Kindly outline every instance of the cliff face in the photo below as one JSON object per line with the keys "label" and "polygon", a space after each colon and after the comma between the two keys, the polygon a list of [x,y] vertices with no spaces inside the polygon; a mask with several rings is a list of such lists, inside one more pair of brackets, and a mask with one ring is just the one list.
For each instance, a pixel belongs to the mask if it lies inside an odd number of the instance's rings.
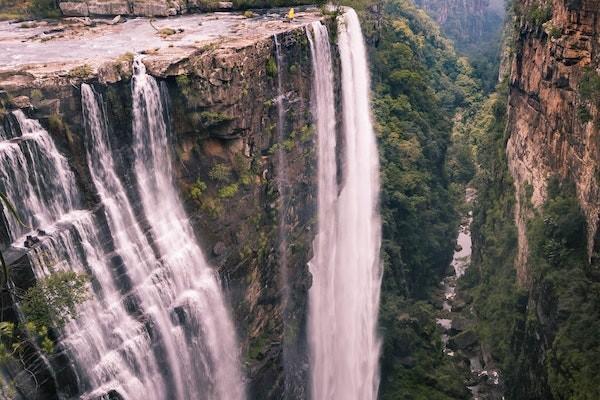
{"label": "cliff face", "polygon": [[[307,372],[306,323],[307,293],[312,281],[306,264],[311,257],[316,208],[315,148],[310,105],[312,74],[305,24],[321,18],[318,14],[307,14],[292,25],[270,21],[259,31],[240,31],[230,37],[190,45],[172,46],[147,52],[144,62],[150,74],[157,78],[168,106],[176,180],[198,238],[209,262],[219,271],[238,332],[250,399],[306,398]],[[89,175],[85,155],[80,88],[82,82],[90,83],[103,98],[112,148],[118,149],[117,162],[121,167],[132,163],[131,108],[131,54],[116,58],[91,60],[84,66],[74,67],[78,61],[35,64],[8,69],[0,74],[5,108],[25,107],[31,117],[39,119],[48,130],[76,173],[80,190],[85,193],[88,209],[97,207],[98,199]],[[55,381],[68,380],[72,373],[58,355],[49,358],[59,374]],[[277,138],[277,97],[286,111],[283,142]],[[279,246],[282,235],[287,238],[288,271],[281,270]],[[276,34],[281,48],[281,92],[278,91],[278,70],[272,33]],[[276,171],[286,170],[285,192],[280,194],[276,181]],[[55,398],[57,394],[52,384],[47,384],[39,398]],[[76,387],[60,384],[63,394],[74,396],[78,394]],[[284,152],[284,165],[278,164],[278,152]],[[22,285],[32,284],[23,276]],[[132,178],[124,175],[124,182],[132,182]]]}
{"label": "cliff face", "polygon": [[510,80],[509,119],[508,128],[511,133],[507,145],[509,165],[515,184],[517,201],[515,215],[519,239],[519,246],[516,264],[519,282],[526,287],[530,282],[530,275],[526,267],[528,251],[526,232],[526,223],[532,212],[528,202],[535,208],[544,203],[549,177],[556,176],[572,180],[576,186],[578,199],[588,222],[588,251],[591,258],[597,251],[599,243],[597,234],[600,194],[598,183],[599,136],[598,91],[587,96],[581,90],[586,81],[598,79],[600,60],[600,2],[596,0],[566,1],[557,0],[550,3],[541,3],[528,1],[520,2],[517,14],[517,31],[516,54],[513,59]]}

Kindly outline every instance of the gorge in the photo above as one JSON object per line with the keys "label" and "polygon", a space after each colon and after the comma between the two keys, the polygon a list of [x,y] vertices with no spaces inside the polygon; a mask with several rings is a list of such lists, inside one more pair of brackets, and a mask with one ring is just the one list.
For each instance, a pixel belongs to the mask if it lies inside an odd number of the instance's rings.
{"label": "gorge", "polygon": [[600,11],[599,0],[368,0],[312,5],[300,0],[237,0],[230,2],[186,0],[0,0],[0,399],[78,399],[345,400],[472,399],[551,400],[600,398],[600,388],[594,377],[600,358],[598,276],[598,139]]}

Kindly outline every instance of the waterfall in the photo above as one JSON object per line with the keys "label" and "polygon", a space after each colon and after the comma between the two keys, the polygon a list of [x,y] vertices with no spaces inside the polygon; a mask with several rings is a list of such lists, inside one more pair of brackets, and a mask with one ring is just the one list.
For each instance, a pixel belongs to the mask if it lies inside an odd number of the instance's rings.
{"label": "waterfall", "polygon": [[18,110],[12,113],[21,132],[8,132],[7,137],[13,138],[0,141],[0,191],[4,192],[19,211],[21,220],[25,226],[18,223],[11,213],[5,213],[5,217],[8,223],[8,227],[12,240],[16,240],[27,232],[33,227],[46,226],[51,224],[68,211],[79,205],[80,201],[79,196],[75,189],[75,178],[68,166],[67,160],[58,152],[50,136],[37,121],[27,118],[22,111]]}
{"label": "waterfall", "polygon": [[313,278],[309,301],[309,339],[311,350],[311,391],[313,400],[376,400],[378,388],[378,362],[380,342],[376,332],[381,278],[381,269],[379,257],[381,236],[378,209],[379,179],[378,155],[375,137],[370,118],[369,90],[370,86],[364,41],[356,13],[348,8],[338,24],[338,46],[341,60],[343,156],[340,189],[337,185],[335,111],[331,51],[326,28],[319,23],[313,24],[309,37],[313,63],[313,110],[317,127],[318,149],[318,233],[313,244],[314,256],[309,265]]}
{"label": "waterfall", "polygon": [[[14,202],[28,227],[21,227],[4,209],[14,246],[23,247],[22,234],[36,235],[41,241],[30,249],[29,256],[36,277],[41,279],[59,270],[71,270],[89,276],[89,299],[78,307],[78,316],[60,330],[59,347],[72,363],[75,376],[69,390],[82,392],[80,399],[119,398],[130,400],[243,400],[245,396],[239,364],[235,330],[227,311],[217,276],[204,259],[171,180],[171,169],[163,112],[156,82],[144,73],[143,64],[137,60],[133,88],[134,102],[135,176],[143,210],[135,212],[114,160],[100,95],[85,83],[81,88],[86,154],[89,172],[100,200],[100,207],[95,211],[84,210],[74,174],[48,134],[37,121],[28,118],[20,111],[14,111],[15,127],[0,140],[0,188]],[[141,224],[140,219],[148,220],[149,228]]]}
{"label": "waterfall", "polygon": [[143,209],[150,226],[151,233],[165,269],[153,279],[160,282],[157,288],[160,299],[170,305],[169,309],[176,311],[181,329],[170,328],[173,342],[173,373],[178,375],[178,393],[181,399],[207,399],[240,400],[246,397],[239,367],[238,350],[234,326],[229,316],[215,271],[209,267],[199,246],[173,182],[172,165],[169,152],[169,143],[159,88],[156,81],[146,73],[145,67],[140,58],[136,58],[134,62],[133,93],[133,125],[135,164],[135,173]]}
{"label": "waterfall", "polygon": [[279,266],[281,273],[281,285],[283,293],[283,305],[284,313],[286,313],[287,305],[289,298],[288,265],[288,240],[286,228],[287,202],[287,192],[288,180],[286,164],[286,154],[283,145],[285,138],[285,95],[283,87],[284,62],[280,44],[277,35],[274,35],[275,50],[277,65],[277,138],[278,147],[276,152],[277,162],[277,172],[276,176],[279,199],[278,233],[279,245],[278,253],[279,259]]}

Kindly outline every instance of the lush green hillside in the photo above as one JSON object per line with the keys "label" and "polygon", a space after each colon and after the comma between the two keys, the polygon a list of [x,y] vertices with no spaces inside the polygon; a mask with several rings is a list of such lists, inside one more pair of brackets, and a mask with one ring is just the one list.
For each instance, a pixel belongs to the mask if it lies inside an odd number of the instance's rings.
{"label": "lush green hillside", "polygon": [[383,336],[381,398],[386,399],[455,399],[467,397],[464,372],[442,353],[440,334],[436,328],[434,308],[427,299],[451,261],[465,183],[471,179],[474,171],[469,152],[470,147],[463,143],[451,143],[455,115],[470,115],[474,106],[481,100],[481,91],[467,60],[459,57],[448,40],[444,38],[436,24],[422,11],[406,0],[391,0],[362,12],[371,51],[372,75],[374,90],[374,109],[379,133],[382,173],[383,258],[385,271],[383,282],[381,325]]}

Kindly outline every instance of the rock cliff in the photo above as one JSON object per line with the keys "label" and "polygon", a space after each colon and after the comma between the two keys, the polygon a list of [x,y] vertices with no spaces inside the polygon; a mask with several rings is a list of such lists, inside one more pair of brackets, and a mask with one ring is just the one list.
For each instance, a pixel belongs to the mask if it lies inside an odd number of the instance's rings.
{"label": "rock cliff", "polygon": [[[250,20],[234,14],[220,15],[219,25],[228,27],[228,31],[206,36],[196,31],[201,16],[191,16],[181,31],[166,37],[155,31],[151,45],[143,51],[148,72],[157,78],[168,104],[176,180],[199,239],[211,264],[219,270],[236,323],[249,390],[249,397],[255,399],[306,399],[307,369],[306,328],[307,292],[312,283],[307,264],[311,256],[316,207],[315,152],[310,104],[312,73],[305,25],[322,17],[317,11],[299,12],[294,23],[284,23],[276,17],[260,16]],[[104,100],[113,148],[118,149],[118,163],[125,164],[131,161],[131,51],[142,50],[126,46],[113,53],[107,50],[99,54],[82,49],[75,58],[65,54],[52,58],[50,50],[46,52],[46,60],[31,58],[29,63],[15,61],[0,72],[4,123],[9,124],[9,109],[22,108],[46,127],[76,173],[80,189],[86,196],[88,208],[94,209],[98,202],[86,165],[83,138],[80,86],[82,82],[90,83]],[[42,371],[39,376],[48,381],[33,398],[50,398],[79,395],[74,385],[59,384],[72,374],[62,354],[49,357],[57,376]],[[61,28],[59,41],[87,43],[110,34],[115,26],[88,27],[77,23]],[[281,234],[278,224],[282,218],[286,239],[289,270],[285,274],[280,270],[278,250]],[[277,96],[286,110],[284,142],[277,141]],[[282,92],[278,93],[278,73],[273,35],[277,35],[281,48]],[[277,169],[287,170],[286,193],[279,193],[275,180]],[[35,47],[44,43],[32,31],[25,41]],[[32,284],[26,273],[19,281],[25,287]],[[275,154],[284,152],[284,165],[279,165]],[[25,260],[20,253],[11,257],[15,263]]]}
{"label": "rock cliff", "polygon": [[[528,219],[532,212],[530,205],[536,208],[543,204],[546,197],[546,186],[550,177],[555,176],[572,180],[576,185],[578,199],[588,222],[588,251],[591,258],[597,253],[599,244],[597,232],[600,202],[598,161],[599,157],[599,106],[600,92],[593,90],[594,82],[599,79],[600,53],[600,2],[595,0],[567,1],[558,0],[551,2],[522,1],[518,3],[516,36],[516,53],[513,59],[510,80],[510,98],[508,130],[511,134],[507,144],[509,167],[514,178],[516,191],[516,208],[515,217],[518,230],[519,244],[516,266],[520,283],[526,287],[531,281],[526,265],[528,249],[526,232]],[[591,84],[592,92],[584,87]]]}

